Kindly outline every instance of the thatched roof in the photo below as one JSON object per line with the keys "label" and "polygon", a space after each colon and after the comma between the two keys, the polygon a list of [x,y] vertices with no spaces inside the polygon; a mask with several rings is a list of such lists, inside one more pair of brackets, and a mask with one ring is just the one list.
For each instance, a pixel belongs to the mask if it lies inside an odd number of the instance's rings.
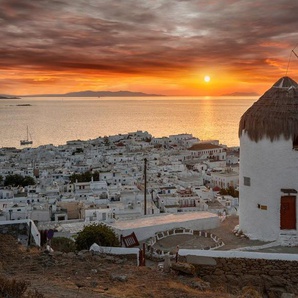
{"label": "thatched roof", "polygon": [[252,105],[243,115],[241,118],[239,126],[239,137],[241,137],[243,130],[248,133],[250,139],[256,142],[264,137],[268,138],[272,141],[278,139],[282,134],[287,139],[295,139],[298,135],[298,85],[295,81],[288,77],[283,77],[276,82],[272,87],[261,96],[259,100]]}

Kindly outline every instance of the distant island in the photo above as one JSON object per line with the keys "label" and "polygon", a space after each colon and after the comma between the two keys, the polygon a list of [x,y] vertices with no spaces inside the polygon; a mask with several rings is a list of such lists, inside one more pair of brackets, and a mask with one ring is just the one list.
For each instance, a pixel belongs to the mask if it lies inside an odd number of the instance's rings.
{"label": "distant island", "polygon": [[232,92],[234,93],[223,94],[220,96],[259,96],[259,94],[255,92]]}
{"label": "distant island", "polygon": [[20,99],[20,97],[8,95],[0,95],[0,99]]}
{"label": "distant island", "polygon": [[24,97],[140,97],[151,96],[149,97],[156,96],[162,96],[164,95],[153,94],[149,94],[141,92],[120,91],[114,91],[116,92],[108,91],[92,91],[88,90],[86,91],[73,92],[62,94],[46,94],[26,95],[21,96]]}

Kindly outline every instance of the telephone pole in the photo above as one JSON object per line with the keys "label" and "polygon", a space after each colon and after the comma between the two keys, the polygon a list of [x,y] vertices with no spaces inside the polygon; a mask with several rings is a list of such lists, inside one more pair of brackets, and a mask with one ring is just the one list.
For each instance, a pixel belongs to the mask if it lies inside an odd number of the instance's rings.
{"label": "telephone pole", "polygon": [[145,157],[144,162],[144,215],[148,214],[147,213],[147,202],[146,198],[147,190],[147,160]]}

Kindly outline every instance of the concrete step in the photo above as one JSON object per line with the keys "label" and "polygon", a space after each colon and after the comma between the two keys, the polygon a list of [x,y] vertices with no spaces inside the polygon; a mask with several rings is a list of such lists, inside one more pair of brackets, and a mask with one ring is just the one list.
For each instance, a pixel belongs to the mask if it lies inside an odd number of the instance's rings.
{"label": "concrete step", "polygon": [[298,246],[298,236],[295,232],[295,234],[280,234],[279,237],[278,241],[279,241],[282,246]]}

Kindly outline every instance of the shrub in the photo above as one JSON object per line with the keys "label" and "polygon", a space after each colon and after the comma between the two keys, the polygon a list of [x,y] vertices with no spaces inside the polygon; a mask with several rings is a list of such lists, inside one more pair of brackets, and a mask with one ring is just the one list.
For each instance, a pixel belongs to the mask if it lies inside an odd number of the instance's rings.
{"label": "shrub", "polygon": [[15,298],[20,298],[24,297],[31,298],[44,298],[44,295],[40,293],[36,290],[30,290],[26,292],[27,289],[29,285],[29,283],[25,281],[21,280],[12,279],[8,279],[4,276],[0,276],[0,297]]}
{"label": "shrub", "polygon": [[28,283],[24,281],[18,281],[14,279],[10,280],[4,277],[0,277],[0,297],[13,297],[17,298],[22,297],[22,296],[25,292],[28,286]]}
{"label": "shrub", "polygon": [[76,246],[75,242],[71,239],[64,237],[56,237],[51,239],[51,246],[53,249],[54,250],[64,252],[64,253],[73,252],[76,250]]}
{"label": "shrub", "polygon": [[27,293],[26,297],[29,298],[45,298],[45,296],[36,290],[31,291],[31,290]]}
{"label": "shrub", "polygon": [[117,236],[113,230],[113,229],[102,223],[98,224],[92,224],[84,227],[82,231],[78,233],[78,235],[76,239],[76,245],[78,250],[87,249],[89,249],[92,244],[95,243],[102,246],[119,246],[119,241]]}

